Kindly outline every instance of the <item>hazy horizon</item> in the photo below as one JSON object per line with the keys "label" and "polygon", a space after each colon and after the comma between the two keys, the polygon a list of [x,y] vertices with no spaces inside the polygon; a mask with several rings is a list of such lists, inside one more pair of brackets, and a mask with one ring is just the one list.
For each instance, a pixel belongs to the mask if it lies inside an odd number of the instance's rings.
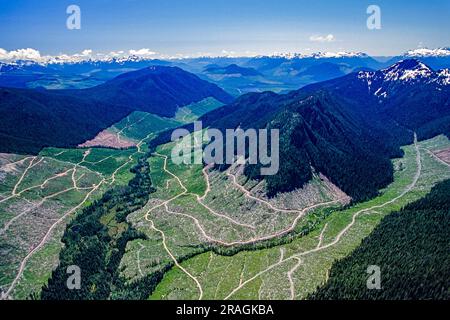
{"label": "hazy horizon", "polygon": [[[441,0],[435,0],[424,3],[417,1],[354,1],[348,0],[337,3],[323,0],[314,2],[285,0],[259,2],[255,0],[237,1],[200,0],[192,1],[173,0],[160,2],[156,1],[128,0],[115,1],[107,0],[93,2],[84,0],[74,1],[60,1],[50,0],[37,3],[29,0],[10,1],[0,0],[0,48],[9,51],[32,47],[43,55],[76,54],[86,50],[104,53],[145,49],[148,54],[157,57],[214,56],[242,56],[269,55],[277,52],[284,53],[341,52],[363,52],[373,56],[394,56],[419,47],[436,48],[449,46],[447,30],[450,26],[450,2]],[[73,4],[78,5],[81,11],[81,30],[69,30],[66,26],[66,21],[69,16],[66,12],[67,7]],[[381,29],[371,30],[367,27],[367,7],[374,4],[381,8]]]}

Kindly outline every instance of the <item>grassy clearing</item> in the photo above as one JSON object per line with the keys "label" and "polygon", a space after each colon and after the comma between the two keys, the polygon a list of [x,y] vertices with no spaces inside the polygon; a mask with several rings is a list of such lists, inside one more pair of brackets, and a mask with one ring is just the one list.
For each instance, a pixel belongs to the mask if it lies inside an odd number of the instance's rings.
{"label": "grassy clearing", "polygon": [[[406,146],[404,158],[393,160],[396,169],[394,182],[377,197],[369,201],[358,204],[346,210],[336,211],[323,221],[320,227],[306,236],[298,239],[289,244],[262,250],[241,252],[231,257],[227,257],[208,252],[184,261],[181,265],[195,275],[202,285],[205,299],[225,298],[236,299],[302,299],[326,281],[327,273],[333,262],[346,256],[355,249],[380,221],[382,217],[426,195],[436,183],[450,177],[450,170],[444,165],[435,160],[427,152],[421,152],[422,170],[419,180],[411,191],[391,204],[384,204],[400,195],[410,185],[417,170],[414,146]],[[169,271],[150,298],[158,298],[171,299],[175,298],[188,299],[196,298],[191,292],[195,288],[192,283],[184,280],[184,276],[175,268]],[[444,137],[440,136],[420,143],[421,150],[432,148],[444,148],[450,146],[450,142]],[[336,241],[338,235],[350,224],[355,213],[375,206],[383,206],[358,215],[352,226]],[[306,254],[304,253],[317,247],[321,232],[323,249]],[[292,291],[288,274],[289,272],[293,286]],[[302,262],[297,266],[297,256]],[[279,263],[282,253],[284,259]]]}
{"label": "grassy clearing", "polygon": [[[157,190],[151,197],[150,201],[144,209],[129,216],[135,228],[151,237],[155,234],[146,218],[152,221],[165,234],[167,246],[172,254],[179,260],[193,255],[198,252],[204,251],[206,246],[210,246],[210,240],[205,238],[195,221],[196,219],[205,233],[215,239],[222,241],[250,241],[255,237],[271,235],[290,227],[298,213],[279,213],[259,202],[244,196],[225,173],[213,172],[209,174],[211,189],[202,201],[204,205],[200,204],[197,197],[203,197],[208,186],[202,171],[203,165],[175,165],[170,160],[173,143],[157,147],[157,155],[150,158],[152,180]],[[336,198],[336,194],[331,192],[318,177],[310,185],[300,192],[305,198],[298,202],[298,193],[284,199],[271,199],[274,205],[294,205],[300,209],[311,204],[329,201]],[[168,254],[162,246],[157,247],[151,246],[142,248],[139,244],[128,244],[126,257],[122,261],[122,276],[131,281],[141,273],[133,257],[142,256],[152,249],[153,263],[158,264],[151,267],[160,269],[164,266],[154,261],[166,261]],[[299,220],[297,225],[300,229],[313,220],[314,212]],[[176,178],[164,171],[165,157],[168,157],[167,169],[179,178],[186,189],[186,193]],[[194,288],[189,287],[189,292],[194,296],[198,296],[198,291]],[[246,223],[254,223],[254,230],[242,225]],[[164,208],[163,202],[170,200],[167,204],[168,211]],[[186,283],[192,284],[193,280],[188,277]],[[251,188],[256,186],[246,186]]]}
{"label": "grassy clearing", "polygon": [[[172,150],[175,144],[174,143],[170,143],[165,145],[159,146],[156,151],[160,154],[168,157],[167,165],[167,169],[174,174],[179,177],[183,184],[188,190],[187,192],[195,194],[201,196],[205,193],[206,187],[206,182],[202,175],[203,165],[201,164],[189,164],[191,165],[182,164],[178,165],[173,163],[170,159]],[[158,169],[162,171],[162,168]]]}
{"label": "grassy clearing", "polygon": [[183,123],[187,123],[192,122],[196,120],[203,115],[224,105],[223,103],[211,97],[209,97],[199,102],[191,104],[181,108],[179,108],[175,116],[175,119]]}
{"label": "grassy clearing", "polygon": [[[26,299],[33,293],[38,293],[49,277],[52,269],[56,266],[61,246],[60,239],[64,231],[65,226],[77,213],[70,211],[74,208],[82,208],[98,197],[107,190],[111,181],[115,178],[115,184],[125,184],[134,176],[129,171],[136,161],[136,149],[118,150],[100,148],[84,149],[69,149],[45,148],[39,155],[16,165],[14,170],[5,170],[2,166],[3,180],[3,200],[0,204],[0,287],[4,292],[9,289],[18,275],[19,277],[10,294],[14,299]],[[23,273],[18,273],[19,267],[31,250],[36,247],[40,248],[25,261]],[[86,197],[103,179],[104,183],[90,195],[89,199],[85,201]],[[51,227],[52,229],[46,242],[41,243]],[[65,219],[59,220],[69,212]],[[33,158],[34,166],[30,166]]]}
{"label": "grassy clearing", "polygon": [[[77,164],[80,166],[106,176],[111,175],[115,172],[115,170],[126,163],[130,160],[130,156],[134,156],[137,150],[133,148],[122,150],[103,148],[85,148],[71,149],[47,148],[41,151],[39,155],[43,157],[47,157],[72,164]],[[83,156],[88,150],[89,154],[83,160]],[[127,166],[127,172],[131,166]]]}
{"label": "grassy clearing", "polygon": [[120,136],[136,141],[139,141],[145,138],[150,134],[159,132],[167,129],[176,127],[182,124],[181,122],[175,119],[167,118],[160,117],[149,113],[136,111],[132,113],[126,118],[117,123],[110,128],[115,133],[119,132]]}

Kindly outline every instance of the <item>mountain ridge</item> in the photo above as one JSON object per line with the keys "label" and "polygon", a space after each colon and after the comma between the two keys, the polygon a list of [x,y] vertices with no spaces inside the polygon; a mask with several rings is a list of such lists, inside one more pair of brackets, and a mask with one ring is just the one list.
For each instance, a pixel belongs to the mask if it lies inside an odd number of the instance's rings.
{"label": "mountain ridge", "polygon": [[[37,153],[41,148],[49,146],[61,147],[74,146],[92,138],[99,132],[117,122],[133,111],[144,111],[167,117],[174,116],[178,107],[212,96],[225,103],[232,101],[232,97],[215,85],[202,80],[196,76],[178,68],[166,67],[154,67],[156,68],[142,70],[135,74],[129,74],[120,76],[103,85],[92,88],[79,90],[47,90],[4,88],[0,88],[0,116],[1,122],[0,135],[7,138],[1,141],[0,148],[1,152],[32,153]],[[148,79],[138,85],[133,79],[142,78]]]}
{"label": "mountain ridge", "polygon": [[[402,156],[401,146],[413,143],[413,131],[417,131],[419,138],[424,139],[443,133],[450,134],[449,86],[444,82],[436,83],[433,77],[421,77],[423,65],[416,61],[408,61],[377,71],[370,71],[369,75],[376,77],[387,77],[387,97],[382,99],[375,95],[376,90],[370,88],[371,80],[363,77],[369,71],[360,71],[335,79],[309,85],[286,94],[277,94],[270,92],[246,94],[238,98],[234,103],[215,110],[199,118],[208,126],[220,129],[231,128],[275,128],[280,130],[280,171],[274,176],[262,177],[258,174],[260,166],[247,165],[244,172],[248,179],[265,179],[268,187],[268,194],[272,196],[280,192],[286,192],[300,187],[311,178],[311,166],[325,174],[331,181],[357,201],[373,197],[381,189],[389,184],[393,178],[393,169],[390,162],[390,158]],[[419,70],[417,81],[413,81],[408,77],[403,79],[391,77],[393,69],[399,71],[398,66],[409,75],[415,70]],[[154,144],[166,143],[170,135],[166,133],[155,139]],[[434,76],[439,77],[440,73],[433,71]]]}

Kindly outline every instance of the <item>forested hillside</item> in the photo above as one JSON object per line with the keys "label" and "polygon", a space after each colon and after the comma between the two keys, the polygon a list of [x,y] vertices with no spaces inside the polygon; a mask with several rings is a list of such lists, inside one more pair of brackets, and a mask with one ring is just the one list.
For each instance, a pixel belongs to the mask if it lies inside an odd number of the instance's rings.
{"label": "forested hillside", "polygon": [[[299,90],[299,94],[311,93],[320,90],[324,90],[347,101],[347,106],[355,110],[363,116],[372,120],[377,131],[384,127],[386,131],[394,131],[393,137],[398,136],[399,127],[417,131],[419,139],[426,139],[442,133],[450,134],[450,74],[448,69],[434,70],[416,59],[407,59],[399,62],[385,69],[376,71],[362,71],[350,74],[341,78],[307,86]],[[404,139],[400,133],[399,142],[404,144]]]}
{"label": "forested hillside", "polygon": [[[413,131],[417,131],[419,139],[429,138],[441,133],[449,134],[450,98],[448,75],[445,70],[436,72],[417,60],[406,60],[379,71],[361,71],[333,80],[308,86],[283,96],[268,92],[257,94],[249,94],[241,97],[232,104],[216,110],[202,117],[204,124],[218,129],[235,128],[274,128],[280,130],[280,170],[275,176],[259,177],[260,166],[246,166],[245,174],[250,178],[265,179],[267,183],[267,193],[272,196],[280,192],[292,191],[311,179],[313,168],[325,174],[332,182],[357,201],[373,197],[382,188],[392,181],[392,169],[389,158],[402,156],[400,146],[413,143]],[[157,143],[168,142],[163,139],[156,139]],[[168,136],[167,132],[163,137],[167,140]]]}
{"label": "forested hillside", "polygon": [[75,146],[93,137],[101,130],[125,117],[131,111],[131,107],[96,101],[81,94],[72,96],[61,92],[24,89],[0,88],[0,152],[37,154],[43,147],[50,146],[62,147],[69,146]]}
{"label": "forested hillside", "polygon": [[178,68],[155,66],[122,75],[104,84],[90,89],[74,90],[45,90],[0,88],[0,152],[23,153],[36,153],[45,146],[62,147],[72,147],[92,138],[99,132],[120,120],[133,111],[143,111],[162,116],[173,117],[178,108],[209,97],[213,97],[224,103],[232,102],[232,98],[220,88]]}
{"label": "forested hillside", "polygon": [[96,87],[84,90],[84,93],[98,98],[102,101],[124,105],[131,105],[134,110],[147,112],[166,117],[174,117],[177,110],[180,107],[188,105],[193,102],[198,102],[208,97],[212,97],[223,103],[231,103],[234,99],[216,85],[201,79],[195,75],[185,71],[177,67],[152,66],[141,70],[125,73],[103,84]]}
{"label": "forested hillside", "polygon": [[392,181],[392,167],[389,160],[389,154],[383,144],[376,140],[367,131],[360,129],[365,127],[365,122],[349,113],[344,112],[341,103],[325,92],[319,92],[302,100],[292,99],[288,97],[282,101],[283,109],[268,123],[267,129],[280,129],[280,169],[276,175],[264,177],[259,176],[260,166],[247,166],[245,173],[250,178],[265,179],[267,183],[267,191],[269,196],[273,196],[280,192],[287,192],[302,186],[312,178],[313,169],[324,174],[341,189],[355,200],[362,200],[376,195],[377,190],[385,186]]}
{"label": "forested hillside", "polygon": [[[201,117],[204,125],[224,131],[228,128],[264,128],[280,130],[280,168],[277,174],[264,177],[260,176],[260,165],[248,165],[245,170],[247,177],[254,179],[265,179],[267,183],[267,195],[274,196],[279,192],[287,192],[301,187],[312,178],[313,168],[326,175],[335,184],[355,200],[360,200],[372,197],[383,187],[392,181],[392,167],[389,160],[390,155],[401,155],[399,149],[389,148],[382,142],[374,138],[366,128],[371,125],[347,110],[339,101],[325,92],[320,91],[315,94],[300,97],[295,93],[281,96],[271,92],[244,95],[231,104],[215,110]],[[155,146],[170,141],[171,130],[161,134],[149,144]],[[192,126],[188,124],[185,128],[192,130]],[[219,169],[225,169],[225,166],[215,166]]]}
{"label": "forested hillside", "polygon": [[[450,180],[446,180],[432,189],[431,193],[424,198],[407,206],[399,211],[386,216],[374,231],[351,255],[336,263],[331,269],[328,282],[310,297],[314,299],[439,299],[446,300],[450,299],[450,257],[449,253],[450,243]],[[381,290],[368,290],[366,286],[368,265],[378,265],[381,270]]]}

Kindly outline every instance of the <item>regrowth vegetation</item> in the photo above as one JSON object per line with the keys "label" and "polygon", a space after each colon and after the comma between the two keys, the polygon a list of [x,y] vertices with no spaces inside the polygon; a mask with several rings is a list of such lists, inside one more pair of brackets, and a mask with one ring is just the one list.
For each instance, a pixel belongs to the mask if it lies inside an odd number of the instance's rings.
{"label": "regrowth vegetation", "polygon": [[[362,244],[349,256],[335,263],[330,271],[330,277],[326,284],[309,298],[316,299],[381,299],[385,300],[400,299],[425,299],[448,300],[450,296],[450,258],[448,252],[450,245],[450,179],[435,186],[426,197],[406,206],[404,209],[390,214],[383,219],[370,236],[363,240]],[[381,275],[381,290],[367,290],[367,275],[366,271],[369,261],[371,265],[376,265],[380,267]]]}

